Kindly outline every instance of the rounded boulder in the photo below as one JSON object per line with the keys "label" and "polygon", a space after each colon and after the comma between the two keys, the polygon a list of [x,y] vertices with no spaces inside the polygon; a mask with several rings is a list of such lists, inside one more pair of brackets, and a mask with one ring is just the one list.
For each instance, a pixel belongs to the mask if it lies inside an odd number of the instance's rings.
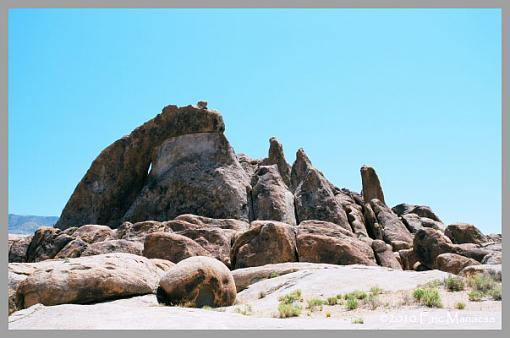
{"label": "rounded boulder", "polygon": [[210,257],[202,256],[195,256],[182,260],[177,264],[161,278],[157,294],[159,302],[170,305],[182,305],[192,307],[201,307],[206,306],[217,307],[233,305],[237,295],[235,283],[232,275],[228,267],[218,260]]}

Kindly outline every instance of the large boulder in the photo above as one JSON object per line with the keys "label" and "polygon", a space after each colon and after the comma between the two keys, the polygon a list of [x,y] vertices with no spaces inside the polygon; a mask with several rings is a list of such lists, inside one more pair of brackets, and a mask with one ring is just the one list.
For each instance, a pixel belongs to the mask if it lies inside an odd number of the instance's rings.
{"label": "large boulder", "polygon": [[250,185],[249,179],[237,159],[225,136],[221,133],[200,133],[179,136],[165,140],[158,149],[146,184],[138,196],[129,208],[124,216],[124,220],[132,222],[147,220],[169,220],[186,213],[191,213],[214,218],[232,218],[244,220],[248,220],[248,204],[247,189]]}
{"label": "large boulder", "polygon": [[276,165],[269,166],[260,166],[253,175],[251,183],[252,187],[251,193],[252,211],[252,218],[258,220],[269,220],[280,221],[292,225],[296,225],[294,202],[294,196],[288,189],[281,176]]}
{"label": "large boulder", "polygon": [[231,260],[232,268],[241,268],[257,266],[274,263],[293,262],[297,261],[296,244],[295,232],[293,227],[285,223],[268,221],[256,221],[252,223],[252,228],[236,237],[231,250]]}
{"label": "large boulder", "polygon": [[169,227],[167,222],[150,221],[143,221],[135,223],[127,222],[122,223],[120,227],[116,229],[116,239],[132,240],[136,240],[143,241],[148,234],[155,232],[162,232],[169,231]]}
{"label": "large boulder", "polygon": [[28,248],[32,240],[33,235],[15,235],[9,234],[8,237],[9,252],[8,253],[8,261],[11,262],[18,262],[16,263],[26,262]]}
{"label": "large boulder", "polygon": [[270,146],[267,158],[262,161],[260,165],[264,166],[271,165],[276,165],[279,173],[282,179],[286,186],[290,187],[290,181],[291,169],[290,165],[286,161],[282,145],[278,141],[275,137],[271,137],[269,141],[270,141]]}
{"label": "large boulder", "polygon": [[379,224],[376,215],[371,206],[370,203],[365,203],[363,206],[363,214],[365,221],[367,232],[370,238],[383,240],[384,236],[384,230],[381,224]]}
{"label": "large boulder", "polygon": [[111,227],[100,225],[95,225],[89,224],[91,225],[85,225],[81,226],[72,232],[72,237],[81,239],[83,241],[90,244],[107,240],[111,239],[115,237],[115,231],[110,228]]}
{"label": "large boulder", "polygon": [[374,252],[378,264],[382,266],[387,267],[398,270],[402,270],[402,266],[397,259],[394,254],[390,245],[381,240],[374,240],[371,245]]}
{"label": "large boulder", "polygon": [[352,233],[333,223],[321,221],[303,221],[298,227],[296,239],[297,239],[297,249],[300,262],[325,263],[343,265],[353,264],[376,265],[373,251],[369,244],[355,237]]}
{"label": "large boulder", "polygon": [[377,219],[377,223],[381,225],[383,234],[383,238],[385,242],[390,244],[395,251],[412,247],[413,237],[409,231],[396,214],[381,201],[377,199],[371,199],[370,205]]}
{"label": "large boulder", "polygon": [[[85,224],[105,224],[114,228],[119,226],[125,218],[126,213],[136,199],[141,199],[140,194],[146,185],[154,184],[153,176],[148,173],[149,169],[155,167],[156,162],[161,163],[162,157],[167,158],[164,154],[158,153],[158,149],[173,151],[162,145],[168,139],[177,140],[179,136],[210,133],[216,135],[223,133],[225,129],[222,117],[217,111],[191,106],[179,107],[171,105],[164,108],[157,116],[136,129],[130,134],[116,141],[101,152],[78,185],[66,205],[56,226],[63,229],[72,226],[77,226]],[[203,178],[211,174],[220,180],[228,180],[227,185],[235,191],[236,179],[230,175],[238,169],[228,165],[216,167],[216,173],[210,166],[211,172],[198,176]],[[234,216],[244,213],[241,204],[232,209],[224,208],[222,214],[230,213]],[[195,147],[206,146],[208,137],[193,136],[183,141],[203,141]],[[188,209],[190,213],[198,206],[199,201],[194,205],[174,207],[176,209]],[[241,191],[231,192],[230,198],[235,198]],[[162,210],[163,214],[172,213],[172,210],[166,211]],[[179,191],[185,191],[185,184]],[[153,217],[145,217],[141,220],[149,219]],[[219,152],[227,150],[223,147]],[[157,217],[156,220],[166,217]],[[233,183],[228,179],[234,179]],[[238,163],[236,158],[234,162]],[[206,210],[211,212],[215,210]]]}
{"label": "large boulder", "polygon": [[117,298],[154,293],[157,288],[159,280],[164,272],[148,259],[140,256],[122,253],[99,255],[86,257],[72,258],[68,260],[58,260],[41,262],[31,274],[17,286],[16,303],[19,308],[26,308],[35,304],[40,303],[47,306],[52,305],[71,303],[85,304]]}
{"label": "large boulder", "polygon": [[455,274],[459,274],[465,267],[472,265],[479,265],[479,262],[473,259],[462,256],[457,254],[451,253],[444,253],[437,256],[435,261],[435,265],[437,269],[451,273]]}
{"label": "large boulder", "polygon": [[403,203],[395,206],[391,209],[399,216],[407,215],[410,214],[414,214],[420,217],[424,217],[440,223],[443,223],[436,214],[432,210],[429,206],[415,205],[405,204],[407,203]]}
{"label": "large boulder", "polygon": [[502,264],[497,264],[495,265],[470,265],[461,270],[459,274],[463,276],[468,278],[473,277],[478,275],[482,275],[491,277],[498,281],[502,280]]}
{"label": "large boulder", "polygon": [[66,244],[57,254],[54,258],[57,259],[73,258],[81,256],[84,250],[86,250],[88,246],[88,243],[87,243],[82,240],[78,238],[71,241]]}
{"label": "large boulder", "polygon": [[486,238],[478,228],[473,225],[464,223],[456,223],[448,225],[445,231],[445,235],[451,239],[453,243],[457,244],[470,243],[480,244],[486,242]]}
{"label": "large boulder", "polygon": [[418,258],[414,252],[413,248],[409,249],[403,249],[398,251],[398,253],[400,257],[400,262],[404,270],[413,270],[415,265],[419,260]]}
{"label": "large boulder", "polygon": [[415,235],[413,245],[413,249],[415,254],[421,263],[430,268],[436,268],[436,258],[440,255],[446,253],[452,253],[474,259],[480,263],[489,252],[474,244],[469,243],[463,244],[453,244],[450,239],[441,232],[430,228],[425,228],[418,231]]}
{"label": "large boulder", "polygon": [[362,185],[363,197],[365,202],[369,202],[373,199],[377,199],[385,204],[384,196],[382,188],[378,177],[374,169],[371,167],[363,165],[360,170],[362,181]]}
{"label": "large boulder", "polygon": [[236,155],[241,166],[244,170],[246,174],[248,177],[252,177],[259,165],[262,161],[261,160],[253,159],[248,156],[247,155],[242,153],[241,153],[236,154]]}
{"label": "large boulder", "polygon": [[35,233],[28,247],[26,259],[27,262],[37,262],[48,259],[54,258],[59,252],[63,248],[75,238],[61,231],[60,229],[48,227],[40,227]]}
{"label": "large boulder", "polygon": [[183,230],[176,233],[177,234],[190,238],[208,252],[207,256],[210,256],[219,260],[228,267],[231,267],[230,257],[231,243],[236,233],[236,231],[228,229],[224,229],[213,227],[203,227],[205,228]]}
{"label": "large boulder", "polygon": [[194,256],[208,256],[209,252],[190,238],[175,233],[161,232],[156,232],[149,234],[145,237],[143,255],[148,258],[156,258],[165,259],[177,264],[181,260]]}
{"label": "large boulder", "polygon": [[367,229],[365,225],[365,220],[363,206],[364,202],[363,201],[362,196],[347,189],[338,189],[334,188],[335,198],[340,204],[344,210],[347,216],[348,222],[353,233],[359,237],[369,237]]}
{"label": "large boulder", "polygon": [[192,257],[182,261],[177,264],[161,278],[157,294],[160,302],[171,305],[181,305],[193,307],[197,307],[210,306],[214,307],[227,306],[234,304],[237,292],[234,280],[228,268],[218,260],[208,257]]}
{"label": "large boulder", "polygon": [[443,223],[436,221],[426,217],[421,217],[415,214],[411,213],[409,214],[405,214],[400,217],[403,223],[411,233],[415,233],[419,230],[425,227],[433,228],[434,229],[444,231],[444,227]]}

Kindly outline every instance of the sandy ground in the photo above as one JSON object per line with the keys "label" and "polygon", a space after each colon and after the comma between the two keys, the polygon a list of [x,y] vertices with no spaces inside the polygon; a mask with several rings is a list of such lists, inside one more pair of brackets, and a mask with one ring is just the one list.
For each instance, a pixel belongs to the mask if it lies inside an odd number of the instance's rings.
{"label": "sandy ground", "polygon": [[[158,304],[154,295],[149,295],[89,305],[68,304],[48,307],[39,304],[13,314],[9,318],[9,329],[501,329],[501,301],[469,302],[466,291],[448,292],[441,287],[442,308],[427,308],[416,303],[410,294],[419,285],[436,280],[442,280],[448,274],[437,270],[422,272],[398,271],[380,267],[353,266],[339,266],[322,264],[315,266],[301,266],[301,270],[272,278],[260,280],[238,294],[237,303],[233,306],[215,309],[198,309],[163,306]],[[375,302],[359,301],[359,307],[354,310],[347,310],[344,302],[333,306],[325,305],[313,311],[307,309],[307,300],[314,298],[323,299],[356,290],[368,291],[373,287],[384,289]],[[303,296],[301,316],[292,318],[277,318],[278,297],[297,289],[301,290]],[[467,305],[463,311],[455,309],[456,302],[462,302]],[[357,320],[363,319],[362,325],[353,322]]]}

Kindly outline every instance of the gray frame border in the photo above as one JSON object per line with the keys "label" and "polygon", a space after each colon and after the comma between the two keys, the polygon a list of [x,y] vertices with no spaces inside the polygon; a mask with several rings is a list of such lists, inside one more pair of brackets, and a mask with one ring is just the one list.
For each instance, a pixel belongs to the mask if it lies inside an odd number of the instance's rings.
{"label": "gray frame border", "polygon": [[[8,8],[15,8],[501,8],[502,12],[502,142],[502,233],[504,233],[505,224],[509,222],[510,178],[507,174],[510,121],[506,113],[508,105],[509,71],[504,59],[508,55],[509,37],[509,26],[506,14],[510,9],[510,2],[503,0],[123,0],[122,0],[0,0],[0,77],[3,81],[0,90],[0,224],[7,224],[8,206],[8,91],[8,65]],[[493,335],[502,336],[507,326],[508,314],[506,302],[503,302],[503,331],[414,331],[400,330],[394,331],[366,331],[362,330],[322,331],[317,330],[301,331],[284,330],[280,331],[253,331],[220,330],[200,331],[196,330],[178,331],[157,331],[143,332],[144,335],[157,336],[177,335],[184,336],[202,335],[220,337],[241,335],[246,336],[275,335],[293,337],[307,337],[312,334],[331,337],[341,335],[383,336],[390,337],[407,335],[426,336],[437,333],[442,335],[467,336]],[[7,331],[7,294],[5,288],[1,298],[0,311],[2,336],[31,337],[35,335],[64,337],[93,335],[115,337],[138,336],[142,331],[65,331]],[[5,282],[7,278],[7,242],[7,227],[3,226],[0,229],[0,236],[5,239],[1,242],[0,251],[2,256],[1,271]],[[508,240],[503,236],[504,247],[508,246]],[[509,257],[504,250],[504,262]],[[508,275],[503,268],[504,280]],[[508,288],[504,285],[505,295]]]}

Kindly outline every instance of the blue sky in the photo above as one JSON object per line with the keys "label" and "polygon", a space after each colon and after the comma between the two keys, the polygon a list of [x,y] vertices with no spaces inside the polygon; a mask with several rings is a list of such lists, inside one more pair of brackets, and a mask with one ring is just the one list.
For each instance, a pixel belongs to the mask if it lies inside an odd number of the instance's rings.
{"label": "blue sky", "polygon": [[282,142],[288,161],[293,163],[297,148],[303,147],[313,162],[334,184],[357,191],[361,189],[359,169],[363,163],[376,167],[388,202],[391,206],[403,202],[429,205],[447,223],[461,221],[473,223],[486,232],[501,232],[501,11],[496,9],[446,9],[428,10],[384,9],[264,10],[210,9],[206,10],[164,9],[10,9],[9,17],[9,213],[59,215],[78,182],[101,150],[159,112],[167,104],[187,105],[203,99],[222,112],[226,125],[226,134],[235,150],[259,159],[267,154],[269,137],[275,136]]}

